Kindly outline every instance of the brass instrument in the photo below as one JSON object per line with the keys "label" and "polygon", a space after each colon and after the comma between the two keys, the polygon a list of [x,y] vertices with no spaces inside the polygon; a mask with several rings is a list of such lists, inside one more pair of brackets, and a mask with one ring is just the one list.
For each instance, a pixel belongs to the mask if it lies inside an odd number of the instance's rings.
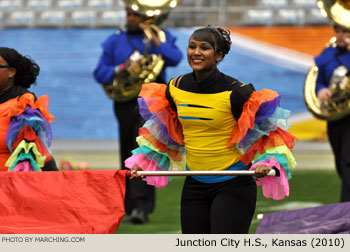
{"label": "brass instrument", "polygon": [[[152,39],[152,35],[146,28],[144,31],[146,37],[145,44],[145,50],[143,54],[135,50],[130,57],[131,63],[127,70],[120,73],[115,77],[113,83],[105,85],[102,85],[107,96],[117,102],[125,102],[133,99],[137,97],[143,84],[155,81],[162,70],[164,65],[164,61],[161,55],[149,54],[148,52]],[[124,0],[127,6],[128,6],[135,11],[143,14],[150,18],[148,20],[152,29],[158,37],[161,42],[166,42],[166,37],[164,32],[158,26],[167,16],[172,8],[176,7],[179,0]]]}
{"label": "brass instrument", "polygon": [[[329,88],[332,94],[330,100],[326,102],[321,102],[316,95],[316,84],[318,73],[318,68],[315,63],[313,63],[306,77],[304,87],[304,100],[308,109],[315,117],[329,121],[337,120],[349,114],[350,114],[350,89],[349,70],[345,67],[341,65],[334,70],[330,83]],[[350,1],[346,0],[319,0],[317,4],[320,9],[322,15],[326,17],[334,23],[350,30]],[[327,45],[327,47],[331,46],[336,47],[336,38],[332,37]]]}

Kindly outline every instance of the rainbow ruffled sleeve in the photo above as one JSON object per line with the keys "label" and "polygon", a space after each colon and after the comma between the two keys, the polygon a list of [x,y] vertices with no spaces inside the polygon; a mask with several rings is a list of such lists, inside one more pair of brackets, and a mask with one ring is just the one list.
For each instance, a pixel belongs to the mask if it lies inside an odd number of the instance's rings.
{"label": "rainbow ruffled sleeve", "polygon": [[[144,84],[138,98],[139,108],[140,114],[146,121],[143,126],[139,130],[139,135],[136,139],[139,147],[132,151],[132,156],[125,161],[125,166],[131,169],[136,164],[145,171],[156,171],[181,170],[185,170],[185,148],[184,148],[182,128],[175,111],[172,109],[170,104],[165,95],[167,86],[164,84],[149,83],[151,84]],[[167,185],[169,177],[151,176],[144,178],[148,184],[158,187],[163,187]]]}
{"label": "rainbow ruffled sleeve", "polygon": [[6,136],[6,143],[11,153],[11,155],[5,164],[5,166],[9,167],[8,171],[41,171],[46,162],[52,159],[50,149],[52,137],[51,127],[50,123],[55,119],[49,112],[48,107],[49,99],[46,95],[39,97],[36,101],[33,94],[27,93],[18,98],[11,107],[8,114],[11,120]]}
{"label": "rainbow ruffled sleeve", "polygon": [[280,200],[289,195],[289,186],[288,181],[291,177],[290,168],[296,167],[296,162],[292,154],[292,150],[296,138],[286,131],[291,127],[287,122],[291,112],[280,107],[280,101],[281,97],[274,91],[264,89],[253,93],[244,105],[242,113],[237,124],[232,130],[230,138],[227,144],[229,146],[236,145],[244,153],[241,159],[243,163],[247,165],[252,162],[253,164],[250,170],[254,170],[257,165],[265,165],[277,168],[281,177],[265,177],[258,181],[256,185],[262,185],[264,197]]}

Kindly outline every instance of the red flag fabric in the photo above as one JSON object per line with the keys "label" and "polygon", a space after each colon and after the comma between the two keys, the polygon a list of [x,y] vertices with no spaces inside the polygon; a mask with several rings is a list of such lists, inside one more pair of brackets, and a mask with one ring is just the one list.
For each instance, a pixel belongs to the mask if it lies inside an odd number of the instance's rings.
{"label": "red flag fabric", "polygon": [[74,234],[92,234],[115,233],[124,215],[125,181],[128,170],[85,170],[83,171],[34,172],[0,172],[0,233],[13,234]]}

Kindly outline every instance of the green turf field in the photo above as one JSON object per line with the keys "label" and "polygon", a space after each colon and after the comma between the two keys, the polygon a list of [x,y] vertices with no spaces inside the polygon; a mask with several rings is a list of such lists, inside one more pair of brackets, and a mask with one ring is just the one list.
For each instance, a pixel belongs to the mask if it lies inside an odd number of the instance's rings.
{"label": "green turf field", "polygon": [[[292,172],[294,177],[290,180],[290,196],[284,200],[278,201],[264,198],[259,187],[257,206],[254,218],[250,229],[250,233],[254,233],[259,224],[259,222],[256,217],[257,214],[304,208],[335,203],[339,203],[340,193],[340,181],[335,171],[329,170],[305,170]],[[149,216],[151,221],[142,225],[137,225],[121,223],[116,233],[125,234],[181,234],[180,219],[180,199],[182,186],[184,177],[174,177],[166,188],[157,189],[157,199],[155,211]]]}

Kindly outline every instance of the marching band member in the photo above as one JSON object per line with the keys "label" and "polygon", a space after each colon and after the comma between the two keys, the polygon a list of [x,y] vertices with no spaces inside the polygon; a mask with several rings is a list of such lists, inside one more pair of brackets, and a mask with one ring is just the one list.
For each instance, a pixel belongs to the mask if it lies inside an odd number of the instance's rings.
{"label": "marching band member", "polygon": [[[337,73],[341,68],[346,69],[348,77],[349,76],[350,62],[350,28],[346,28],[336,24],[334,27],[334,31],[336,39],[336,47],[330,46],[323,50],[315,59],[316,66],[318,67],[318,75],[316,83],[316,89],[317,97],[322,101],[329,101],[332,95],[329,88],[332,78],[336,77]],[[327,131],[330,144],[335,157],[336,169],[341,179],[341,195],[340,200],[341,202],[350,201],[350,154],[349,150],[350,136],[350,116],[348,115],[338,120],[327,122]]]}
{"label": "marching band member", "polygon": [[[257,182],[250,176],[187,176],[183,186],[181,202],[181,224],[183,233],[248,233],[250,225],[255,209],[257,193],[256,183],[263,186],[263,192],[266,197],[281,199],[289,194],[288,180],[291,176],[289,169],[297,165],[291,152],[295,138],[286,131],[289,127],[287,122],[290,112],[279,107],[280,97],[276,92],[269,90],[255,91],[252,84],[246,85],[218,70],[217,65],[229,51],[231,45],[230,32],[224,29],[209,26],[195,30],[190,38],[187,50],[187,60],[193,72],[172,79],[168,85],[143,84],[139,100],[140,112],[146,121],[137,138],[139,147],[132,151],[133,155],[125,161],[127,167],[133,169],[132,178],[144,177],[137,174],[136,170],[178,170],[185,169],[193,171],[255,170]],[[149,176],[144,179],[149,183],[161,187],[167,185],[167,177],[157,177]],[[265,176],[273,167],[279,170],[280,178]]]}
{"label": "marching band member", "polygon": [[[148,52],[153,54],[162,55],[165,65],[155,82],[165,83],[165,69],[169,66],[176,66],[182,58],[182,54],[175,44],[175,37],[169,32],[165,30],[166,42],[161,42],[147,23],[148,19],[143,13],[137,12],[128,7],[127,8],[126,30],[120,28],[106,40],[102,45],[103,51],[94,73],[95,80],[103,85],[112,83],[114,78],[118,76],[126,73],[126,71],[132,71],[132,62],[130,57],[136,53],[143,54],[146,46],[144,42],[145,38],[144,30],[148,30],[152,35],[152,43]],[[142,119],[139,114],[137,106],[137,97],[124,102],[118,102],[114,101],[114,112],[118,122],[119,130],[120,153],[121,169],[125,169],[124,164],[124,160],[130,156],[132,149],[136,147],[135,139],[138,134],[138,129],[142,124]],[[155,191],[153,187],[140,180],[134,180],[132,181],[127,181],[125,205],[126,214],[131,215],[131,221],[136,224],[142,224],[148,220],[148,214],[153,211],[155,203]]]}

